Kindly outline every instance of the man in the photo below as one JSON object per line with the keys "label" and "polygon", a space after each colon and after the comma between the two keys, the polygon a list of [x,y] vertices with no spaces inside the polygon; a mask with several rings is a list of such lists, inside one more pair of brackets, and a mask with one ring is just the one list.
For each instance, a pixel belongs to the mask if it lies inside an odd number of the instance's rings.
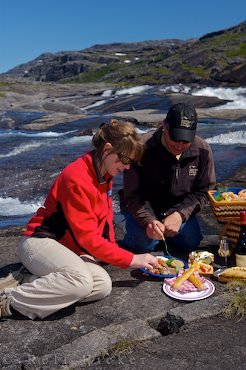
{"label": "man", "polygon": [[171,106],[163,123],[156,131],[152,131],[142,136],[147,146],[142,161],[142,165],[132,165],[129,171],[125,171],[124,178],[124,200],[127,206],[126,216],[126,233],[123,243],[126,248],[138,253],[154,250],[159,240],[165,238],[169,246],[184,251],[190,251],[196,249],[202,239],[200,228],[196,215],[208,202],[207,190],[214,188],[216,183],[213,159],[211,149],[205,141],[196,135],[197,115],[195,108],[188,104],[181,103]]}

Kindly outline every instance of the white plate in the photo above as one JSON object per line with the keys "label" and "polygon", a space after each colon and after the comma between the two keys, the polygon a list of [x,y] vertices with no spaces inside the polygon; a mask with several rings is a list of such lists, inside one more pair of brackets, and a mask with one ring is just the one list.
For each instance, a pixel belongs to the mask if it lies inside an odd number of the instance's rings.
{"label": "white plate", "polygon": [[201,291],[196,291],[185,293],[177,291],[173,291],[170,285],[166,283],[163,284],[163,291],[169,296],[176,299],[186,301],[194,301],[204,299],[210,296],[214,293],[215,289],[215,288],[212,282],[208,280],[206,280],[203,284],[205,285],[206,289]]}

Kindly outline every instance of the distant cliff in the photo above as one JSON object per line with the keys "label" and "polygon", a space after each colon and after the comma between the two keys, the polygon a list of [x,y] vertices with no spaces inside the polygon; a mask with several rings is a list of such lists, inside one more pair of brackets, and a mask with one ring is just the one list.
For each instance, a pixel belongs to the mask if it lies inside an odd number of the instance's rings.
{"label": "distant cliff", "polygon": [[38,81],[73,82],[101,82],[116,83],[125,86],[140,84],[173,84],[177,83],[216,86],[246,86],[246,21],[234,27],[207,34],[198,39],[193,39],[185,41],[173,39],[140,42],[136,43],[117,43],[101,45],[96,45],[80,51],[63,51],[55,53],[45,53],[30,62],[17,66],[3,75],[23,77]]}

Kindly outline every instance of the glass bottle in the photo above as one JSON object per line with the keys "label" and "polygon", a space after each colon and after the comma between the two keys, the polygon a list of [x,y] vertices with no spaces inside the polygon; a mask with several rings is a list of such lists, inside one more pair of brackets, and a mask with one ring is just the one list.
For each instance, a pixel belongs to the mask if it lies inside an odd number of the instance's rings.
{"label": "glass bottle", "polygon": [[236,258],[236,266],[242,267],[246,267],[246,211],[241,211],[240,214],[240,232],[238,240],[236,244],[235,254]]}

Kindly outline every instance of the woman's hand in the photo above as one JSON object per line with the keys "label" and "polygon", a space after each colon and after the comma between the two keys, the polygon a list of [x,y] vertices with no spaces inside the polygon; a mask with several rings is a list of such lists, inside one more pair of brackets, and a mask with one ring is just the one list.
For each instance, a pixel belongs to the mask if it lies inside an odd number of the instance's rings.
{"label": "woman's hand", "polygon": [[179,212],[176,211],[172,213],[163,220],[163,223],[165,231],[165,236],[167,237],[171,237],[176,235],[179,231],[180,227],[182,223],[182,218]]}
{"label": "woman's hand", "polygon": [[140,268],[151,269],[156,267],[158,262],[157,258],[152,255],[148,253],[144,253],[146,254],[142,254],[134,255],[134,256],[130,265],[130,267],[135,268]]}
{"label": "woman's hand", "polygon": [[146,229],[146,233],[148,237],[154,240],[162,240],[165,231],[165,227],[163,223],[157,220],[153,220],[152,222],[147,225]]}

